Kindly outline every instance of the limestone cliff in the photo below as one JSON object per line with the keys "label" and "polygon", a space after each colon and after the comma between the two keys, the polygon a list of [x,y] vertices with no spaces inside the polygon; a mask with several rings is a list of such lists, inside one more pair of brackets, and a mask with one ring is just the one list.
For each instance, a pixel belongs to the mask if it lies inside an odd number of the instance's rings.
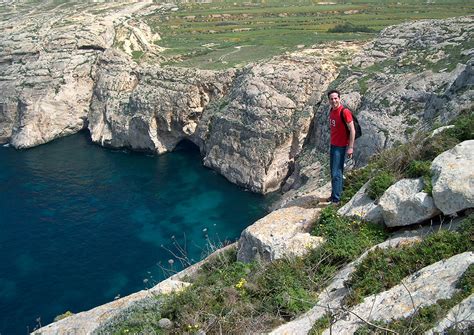
{"label": "limestone cliff", "polygon": [[[412,132],[420,128],[429,128],[435,122],[446,123],[464,109],[473,108],[472,43],[473,18],[469,17],[444,20],[428,20],[386,28],[378,38],[364,46],[340,42],[317,46],[239,69],[231,69],[219,72],[160,66],[161,50],[152,42],[160,38],[140,18],[149,13],[169,10],[169,6],[146,3],[113,3],[90,6],[81,4],[56,5],[52,2],[46,2],[36,9],[17,3],[18,8],[2,15],[0,44],[0,142],[9,143],[17,148],[29,148],[88,128],[93,141],[101,145],[151,151],[159,154],[172,151],[183,138],[192,141],[200,148],[204,164],[218,171],[231,181],[256,192],[265,193],[277,190],[286,182],[286,189],[301,186],[301,181],[319,177],[306,175],[318,165],[317,154],[326,152],[328,139],[325,94],[329,87],[340,88],[348,105],[359,117],[365,135],[357,141],[356,156],[359,164],[364,164],[373,153],[409,139]],[[147,51],[147,55],[139,64],[133,60],[133,50]]]}

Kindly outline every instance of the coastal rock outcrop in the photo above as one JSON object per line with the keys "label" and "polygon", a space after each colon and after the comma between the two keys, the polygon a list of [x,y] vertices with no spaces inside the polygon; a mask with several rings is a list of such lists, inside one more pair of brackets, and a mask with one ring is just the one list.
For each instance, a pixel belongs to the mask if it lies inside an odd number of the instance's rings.
{"label": "coastal rock outcrop", "polygon": [[[284,257],[299,256],[323,242],[321,238],[310,236],[307,231],[318,215],[320,209],[314,206],[322,196],[314,188],[321,186],[326,165],[329,136],[324,92],[330,87],[341,89],[346,105],[358,115],[364,134],[356,143],[356,162],[362,166],[374,153],[407,141],[417,129],[428,130],[435,123],[446,124],[464,110],[472,109],[474,98],[474,77],[472,40],[474,25],[472,17],[413,22],[387,28],[373,41],[362,48],[356,47],[350,64],[341,72],[342,65],[332,59],[348,44],[338,43],[273,58],[268,61],[238,69],[211,71],[159,66],[158,62],[137,63],[136,51],[147,52],[144,60],[159,56],[160,49],[152,41],[161,38],[148,26],[130,15],[152,5],[140,2],[124,4],[102,4],[95,14],[83,11],[89,4],[55,4],[47,11],[34,10],[1,22],[0,54],[0,142],[19,148],[29,148],[88,128],[93,141],[101,145],[151,151],[159,154],[172,151],[181,140],[190,140],[200,148],[204,164],[216,170],[232,182],[259,193],[266,193],[280,189],[283,183],[291,196],[279,203],[283,208],[272,213],[244,231],[239,243],[238,258],[243,261],[251,261],[258,258],[269,261]],[[438,214],[435,205],[448,215],[473,206],[472,140],[440,156],[433,163],[433,201],[422,189],[422,180],[403,180],[388,190],[377,205],[366,197],[362,189],[346,208],[339,210],[345,215],[360,213],[362,218],[379,222],[382,216],[388,226],[400,226],[419,222]],[[421,306],[451,295],[455,290],[453,283],[473,260],[473,253],[465,253],[431,266],[406,279],[403,285],[379,295],[369,297],[352,311],[360,315],[377,306],[377,311],[369,316],[375,320],[411,315],[414,305]],[[150,292],[139,293],[45,327],[53,333],[58,329],[97,329],[105,319],[145,298]],[[354,268],[346,268],[329,289],[333,302],[340,302],[344,289],[343,281]],[[354,331],[361,323],[350,317],[336,322],[332,331],[342,333]],[[162,283],[175,289],[188,285],[175,278]],[[418,292],[414,301],[407,291],[407,287]],[[395,196],[392,191],[401,185],[406,188]],[[455,182],[461,178],[470,182],[460,186]],[[434,281],[443,283],[444,288],[434,287]],[[324,53],[331,48],[332,58]],[[449,169],[465,167],[455,172]]]}
{"label": "coastal rock outcrop", "polygon": [[324,169],[324,161],[319,154],[327,152],[328,134],[326,122],[328,107],[323,103],[328,86],[339,88],[343,93],[343,99],[358,116],[363,129],[363,136],[356,142],[356,163],[362,165],[375,152],[407,140],[416,129],[427,129],[435,122],[447,123],[464,109],[472,108],[473,90],[472,50],[463,42],[472,38],[473,22],[471,17],[413,22],[387,28],[375,40],[364,46],[359,43],[334,42],[275,57],[268,61],[249,65],[239,70],[209,71],[160,66],[162,49],[153,43],[161,38],[141,17],[173,8],[142,2],[124,4],[102,3],[92,15],[83,3],[67,6],[45,3],[43,10],[31,10],[18,14],[1,23],[0,27],[4,33],[0,39],[0,143],[8,142],[16,148],[29,148],[86,128],[90,130],[92,139],[101,145],[162,153],[173,150],[181,140],[190,140],[200,148],[204,164],[216,170],[232,182],[259,193],[302,187],[309,179],[318,178]]}
{"label": "coastal rock outcrop", "polygon": [[474,207],[474,174],[473,170],[474,158],[474,140],[469,140],[459,144],[452,149],[441,154],[433,160],[431,167],[433,188],[433,196],[435,205],[446,215],[453,214],[461,210]]}
{"label": "coastal rock outcrop", "polygon": [[[218,72],[179,68],[165,68],[150,66],[138,66],[122,53],[114,50],[109,50],[98,60],[98,69],[96,73],[96,83],[89,113],[89,129],[93,141],[105,146],[130,148],[134,150],[144,150],[160,153],[171,151],[182,139],[187,139],[202,147],[203,138],[195,135],[195,131],[202,118],[208,104],[212,101],[222,98],[232,82],[234,71]],[[202,130],[201,135],[206,136]]]}
{"label": "coastal rock outcrop", "polygon": [[307,232],[311,225],[319,217],[320,208],[310,208],[308,209],[294,206],[277,210],[264,217],[245,229],[242,233],[238,243],[239,247],[237,255],[238,260],[244,262],[250,262],[256,260],[266,261],[267,262],[286,257],[302,256],[307,252],[323,243],[323,238],[312,236]]}
{"label": "coastal rock outcrop", "polygon": [[56,138],[76,133],[87,125],[87,118],[94,82],[92,74],[97,56],[107,49],[112,47],[114,42],[114,24],[118,24],[130,14],[149,4],[143,3],[128,4],[116,7],[112,4],[102,8],[106,13],[99,15],[92,15],[86,12],[87,4],[76,4],[72,6],[63,6],[59,4],[44,3],[34,7],[18,6],[13,15],[0,23],[2,34],[0,38],[0,128],[0,142],[8,142],[17,148],[28,148],[48,142]]}
{"label": "coastal rock outcrop", "polygon": [[237,77],[228,95],[220,106],[216,108],[209,124],[209,136],[205,144],[204,164],[218,171],[231,181],[257,192],[264,193],[278,190],[290,171],[291,165],[302,147],[310,126],[313,111],[311,107],[321,99],[321,95],[336,75],[336,67],[330,62],[319,58],[304,56],[296,57],[277,57],[266,63],[249,66]]}
{"label": "coastal rock outcrop", "polygon": [[137,150],[148,150],[159,153],[170,151],[183,139],[191,140],[199,147],[204,157],[204,164],[218,171],[232,182],[259,193],[265,193],[279,189],[290,171],[292,162],[303,146],[312,119],[312,106],[320,100],[322,92],[335,77],[336,67],[330,62],[319,58],[299,56],[275,58],[264,64],[251,65],[239,71],[231,70],[219,72],[179,68],[146,66],[138,67],[115,51],[108,51],[99,59],[95,87],[89,115],[89,127],[93,141],[112,147],[127,147]]}

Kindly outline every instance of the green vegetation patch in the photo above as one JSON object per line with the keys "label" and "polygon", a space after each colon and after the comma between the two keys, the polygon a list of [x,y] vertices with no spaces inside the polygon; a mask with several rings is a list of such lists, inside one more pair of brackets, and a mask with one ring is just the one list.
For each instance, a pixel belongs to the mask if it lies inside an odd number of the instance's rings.
{"label": "green vegetation patch", "polygon": [[161,309],[161,315],[175,321],[174,331],[179,332],[206,328],[206,332],[241,333],[253,332],[256,328],[262,330],[281,323],[283,318],[290,318],[310,308],[315,302],[314,293],[311,289],[312,283],[305,268],[305,263],[301,260],[279,260],[267,267],[257,263],[246,264],[236,261],[236,252],[229,253],[226,262],[210,262],[204,266],[194,280],[192,286],[179,293],[171,294],[165,301]]}
{"label": "green vegetation patch", "polygon": [[322,210],[320,218],[312,233],[313,235],[325,237],[326,242],[321,248],[315,249],[310,256],[311,260],[316,260],[320,257],[327,257],[326,263],[330,266],[337,266],[348,263],[356,258],[366,250],[372,246],[385,240],[387,236],[383,228],[379,225],[346,218],[338,215],[335,207],[327,207]]}
{"label": "green vegetation patch", "polygon": [[[215,69],[242,65],[289,51],[294,51],[301,45],[307,46],[315,45],[325,41],[343,40],[347,41],[368,40],[385,27],[411,20],[431,18],[444,18],[472,14],[474,9],[463,0],[452,0],[427,4],[425,0],[414,0],[402,3],[395,1],[373,1],[359,0],[348,2],[337,1],[333,4],[323,4],[310,0],[284,1],[280,0],[260,1],[224,1],[208,3],[187,2],[177,5],[178,10],[165,12],[159,11],[146,17],[147,22],[162,38],[158,45],[168,48],[164,55],[170,58],[169,64],[178,64],[182,66]],[[245,52],[233,53],[236,46],[250,46]]]}
{"label": "green vegetation patch", "polygon": [[132,56],[133,60],[138,61],[144,54],[144,52],[139,50],[136,50],[132,51]]}
{"label": "green vegetation patch", "polygon": [[372,178],[368,186],[367,190],[367,194],[373,199],[377,199],[382,196],[385,191],[396,181],[396,177],[391,172],[382,170],[382,171]]}
{"label": "green vegetation patch", "polygon": [[350,291],[346,301],[350,305],[355,305],[361,303],[364,297],[384,291],[400,283],[403,278],[431,264],[463,252],[474,250],[474,215],[465,220],[460,231],[441,231],[431,234],[422,241],[413,245],[405,246],[399,248],[379,249],[370,252],[367,256],[357,267],[356,271],[352,274],[350,279],[346,284]]}
{"label": "green vegetation patch", "polygon": [[119,335],[142,334],[164,334],[166,333],[159,328],[159,321],[161,318],[161,314],[159,310],[159,307],[162,302],[162,296],[156,296],[155,298],[149,299],[146,303],[142,303],[121,313],[116,317],[110,320],[98,329],[97,334],[100,335],[107,335],[112,334]]}
{"label": "green vegetation patch", "polygon": [[309,333],[309,335],[319,335],[323,333],[325,329],[329,328],[331,324],[331,315],[329,314],[325,314],[324,316],[315,321]]}
{"label": "green vegetation patch", "polygon": [[374,30],[365,25],[355,25],[349,22],[344,22],[346,23],[336,25],[335,27],[328,29],[329,34],[330,33],[340,33],[357,32],[361,32],[370,33],[374,32]]}
{"label": "green vegetation patch", "polygon": [[409,165],[407,169],[406,175],[410,178],[417,178],[422,177],[424,185],[423,191],[432,196],[432,175],[430,167],[431,167],[431,161],[426,161],[413,160]]}

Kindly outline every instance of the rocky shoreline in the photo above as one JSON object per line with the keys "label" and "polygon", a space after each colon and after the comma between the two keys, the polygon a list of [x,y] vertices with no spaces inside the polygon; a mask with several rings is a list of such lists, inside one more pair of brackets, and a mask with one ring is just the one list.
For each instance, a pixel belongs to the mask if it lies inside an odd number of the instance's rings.
{"label": "rocky shoreline", "polygon": [[[18,149],[30,148],[88,128],[93,141],[103,146],[153,152],[159,155],[171,151],[183,140],[189,140],[199,147],[205,165],[219,172],[230,181],[257,193],[266,193],[282,189],[285,193],[274,211],[259,224],[279,237],[253,231],[258,225],[242,233],[242,241],[260,241],[258,245],[241,242],[239,250],[242,260],[250,260],[256,255],[266,260],[275,259],[290,251],[298,255],[292,246],[322,243],[306,236],[308,227],[316,219],[318,210],[310,204],[322,196],[328,136],[326,124],[328,108],[325,102],[327,88],[340,88],[346,105],[356,113],[363,127],[363,136],[356,142],[356,166],[362,166],[376,153],[408,141],[415,132],[447,124],[461,113],[473,110],[474,18],[469,17],[411,22],[384,29],[377,38],[367,44],[336,42],[316,46],[238,69],[211,71],[158,66],[159,50],[153,46],[153,33],[139,18],[151,10],[149,3],[142,2],[107,8],[107,15],[83,15],[80,10],[71,12],[58,7],[52,19],[47,12],[28,12],[30,20],[26,21],[19,15],[1,23],[0,54],[0,143],[8,143]],[[356,200],[364,206],[365,219],[399,225],[401,209],[390,205],[407,202],[426,205],[426,198],[420,199],[420,181],[410,180],[399,186],[401,196],[394,201],[382,199],[377,204]],[[82,313],[41,329],[40,334],[91,333],[95,328],[81,328],[82,322],[93,322],[96,328],[127,304],[120,300],[110,304],[111,308],[105,312],[99,308],[95,317]],[[412,224],[434,216],[441,211],[448,215],[473,206],[472,193],[460,200],[456,193],[434,200],[438,205],[451,196],[455,203],[424,207],[422,215],[412,218],[412,211],[402,218],[404,223]],[[136,63],[131,54],[117,49],[116,45],[123,42],[123,37],[152,51],[149,62]],[[472,159],[472,143],[467,143],[469,148],[457,148],[467,160]],[[281,234],[272,225],[278,221],[291,236]],[[445,178],[440,165],[434,163],[433,168],[439,179]],[[269,239],[282,248],[269,250],[265,239]],[[356,206],[352,203],[342,214],[353,213]],[[472,253],[462,258],[468,263],[472,263]],[[71,329],[70,321],[83,320]],[[465,175],[471,188],[472,173]],[[405,190],[417,191],[404,198]],[[293,230],[287,228],[289,221],[297,227]],[[163,8],[152,4],[154,11]]]}

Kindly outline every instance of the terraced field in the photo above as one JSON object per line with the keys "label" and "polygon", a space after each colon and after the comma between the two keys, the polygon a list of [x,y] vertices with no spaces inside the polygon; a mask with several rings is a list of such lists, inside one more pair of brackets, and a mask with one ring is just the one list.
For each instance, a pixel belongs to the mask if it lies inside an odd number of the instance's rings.
{"label": "terraced field", "polygon": [[407,1],[361,0],[324,2],[307,0],[295,0],[291,1],[273,0],[246,1],[240,0],[222,0],[209,3],[182,3],[167,11],[152,14],[147,17],[147,22],[162,38],[157,44],[168,49],[162,54],[170,59],[166,64],[179,64],[180,66],[216,69],[243,65],[247,63],[330,40],[344,40],[348,41],[369,39],[384,27],[405,21],[432,18],[443,18],[474,14],[474,6],[472,1],[460,0],[411,0]]}

